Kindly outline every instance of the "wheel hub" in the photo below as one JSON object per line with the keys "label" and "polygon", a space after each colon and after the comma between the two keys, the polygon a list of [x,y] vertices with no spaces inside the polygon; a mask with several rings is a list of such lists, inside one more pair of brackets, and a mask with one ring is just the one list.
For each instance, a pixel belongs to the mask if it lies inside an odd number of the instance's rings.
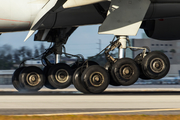
{"label": "wheel hub", "polygon": [[98,87],[102,85],[104,81],[104,76],[99,72],[95,72],[93,73],[92,73],[89,79],[90,79],[90,82],[93,86]]}
{"label": "wheel hub", "polygon": [[121,76],[122,77],[126,79],[130,79],[134,72],[130,65],[129,64],[125,64],[127,65],[123,65],[120,69],[119,72]]}
{"label": "wheel hub", "polygon": [[159,73],[163,71],[165,67],[165,64],[163,60],[159,58],[155,58],[151,61],[150,66],[151,70],[156,73]]}
{"label": "wheel hub", "polygon": [[69,77],[69,76],[68,72],[64,69],[61,69],[57,71],[55,75],[56,80],[60,83],[64,83],[67,82],[67,81]]}
{"label": "wheel hub", "polygon": [[41,80],[39,74],[35,73],[36,72],[32,72],[28,74],[26,80],[27,83],[31,86],[35,86],[39,84]]}
{"label": "wheel hub", "polygon": [[123,74],[126,75],[130,74],[130,69],[128,68],[126,68],[123,70]]}

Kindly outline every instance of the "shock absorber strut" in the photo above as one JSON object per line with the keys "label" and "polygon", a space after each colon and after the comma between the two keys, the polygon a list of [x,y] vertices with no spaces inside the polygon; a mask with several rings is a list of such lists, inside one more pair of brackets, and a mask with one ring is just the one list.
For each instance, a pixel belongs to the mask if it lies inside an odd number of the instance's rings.
{"label": "shock absorber strut", "polygon": [[119,42],[122,44],[118,47],[119,52],[118,53],[118,57],[119,59],[124,58],[126,57],[126,53],[127,43],[127,38],[129,37],[125,36],[120,36],[119,38]]}

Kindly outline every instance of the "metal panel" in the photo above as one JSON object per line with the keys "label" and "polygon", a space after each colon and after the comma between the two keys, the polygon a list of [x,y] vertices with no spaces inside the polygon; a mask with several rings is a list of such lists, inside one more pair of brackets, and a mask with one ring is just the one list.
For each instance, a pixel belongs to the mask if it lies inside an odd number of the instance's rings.
{"label": "metal panel", "polygon": [[68,0],[63,6],[63,8],[70,8],[82,6],[96,3],[100,2],[111,1],[109,0]]}
{"label": "metal panel", "polygon": [[62,6],[67,0],[59,0],[61,1],[55,0],[50,0],[39,12],[34,20],[29,32],[27,36],[24,41],[26,41],[38,28],[46,18],[48,14],[49,11],[50,13],[50,9],[51,10],[55,11],[57,8]]}
{"label": "metal panel", "polygon": [[150,0],[112,0],[111,3],[111,5],[109,9],[109,13],[106,19],[100,27],[99,29],[99,33],[102,34],[106,34],[123,35],[128,35],[126,36],[132,35],[136,35],[147,11],[149,7],[150,3]]}

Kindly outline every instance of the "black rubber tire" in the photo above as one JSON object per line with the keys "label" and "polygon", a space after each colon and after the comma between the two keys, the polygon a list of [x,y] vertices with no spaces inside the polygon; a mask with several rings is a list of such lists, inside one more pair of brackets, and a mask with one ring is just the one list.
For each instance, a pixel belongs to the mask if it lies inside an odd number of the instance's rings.
{"label": "black rubber tire", "polygon": [[87,89],[85,85],[82,83],[81,78],[82,73],[85,69],[85,67],[81,66],[83,67],[80,67],[74,72],[73,77],[73,83],[76,89],[81,92],[86,94],[90,93]]}
{"label": "black rubber tire", "polygon": [[118,83],[114,77],[113,79],[113,76],[111,74],[111,70],[112,64],[111,66],[110,62],[107,62],[104,67],[107,71],[109,74],[110,79],[110,83],[109,84],[113,86],[120,86],[122,85]]}
{"label": "black rubber tire", "polygon": [[17,68],[14,72],[12,78],[12,83],[15,89],[19,91],[22,91],[23,89],[24,88],[20,85],[19,80],[19,75],[21,72],[25,67],[19,67],[21,68]]}
{"label": "black rubber tire", "polygon": [[[43,86],[45,82],[45,77],[43,72],[40,68],[33,66],[29,66],[31,67],[27,67],[23,69],[19,75],[19,81],[22,86],[23,86],[24,90],[28,92],[28,91],[30,92],[34,92],[40,90]],[[35,79],[37,80],[36,82],[38,83],[32,83],[32,81],[30,81],[30,78],[33,77],[32,80],[34,77],[39,79]],[[33,84],[35,85],[32,85]]]}
{"label": "black rubber tire", "polygon": [[[68,65],[64,63],[61,63],[54,65],[49,69],[48,76],[48,80],[51,85],[55,88],[57,88],[61,89],[69,87],[71,85],[72,81],[73,72],[69,65]],[[68,77],[64,79],[66,79],[64,82],[58,79],[60,79],[60,71],[62,74],[62,71],[65,76],[66,74],[65,78],[66,76]]]}
{"label": "black rubber tire", "polygon": [[[146,80],[152,79],[150,78],[143,73],[141,65],[142,63],[143,58],[142,53],[138,54],[134,59],[134,60],[137,64],[139,67],[140,73],[139,78]],[[146,54],[148,54],[147,52]]]}
{"label": "black rubber tire", "polygon": [[[108,87],[109,83],[109,75],[107,71],[102,67],[98,65],[94,65],[92,66],[91,66],[85,69],[86,70],[82,73],[81,80],[85,85],[87,89],[90,93],[97,94],[101,93]],[[94,75],[99,76],[98,80],[100,78],[99,82],[91,80],[93,79],[90,79],[96,76]]]}
{"label": "black rubber tire", "polygon": [[48,78],[48,72],[51,66],[46,66],[43,68],[43,72],[46,78],[45,84],[43,85],[47,88],[52,89],[57,89],[55,88],[49,83]]}
{"label": "black rubber tire", "polygon": [[[75,69],[77,69],[83,65],[87,65],[83,63],[85,62],[80,62],[79,65],[76,61],[76,63],[74,63],[71,67],[74,72],[77,70]],[[100,65],[94,61],[88,61],[88,65],[90,66],[95,65]]]}
{"label": "black rubber tire", "polygon": [[[169,71],[170,67],[170,63],[168,58],[164,53],[157,51],[152,51],[154,52],[150,52],[142,61],[142,64],[141,65],[143,73],[147,76],[152,79],[159,79],[165,77]],[[157,64],[157,62],[159,63],[156,65],[160,65],[160,68],[156,68],[158,69],[154,68],[157,67],[152,65],[155,65],[155,61]]]}
{"label": "black rubber tire", "polygon": [[[111,73],[118,82],[120,84],[124,86],[128,86],[134,84],[138,79],[140,74],[139,72],[139,68],[136,62],[133,60],[129,58],[124,58],[117,60],[117,62],[113,64],[112,68]],[[130,71],[129,75],[122,75],[125,74],[125,73],[122,72],[124,71],[125,72],[126,68],[128,71],[129,73]]]}

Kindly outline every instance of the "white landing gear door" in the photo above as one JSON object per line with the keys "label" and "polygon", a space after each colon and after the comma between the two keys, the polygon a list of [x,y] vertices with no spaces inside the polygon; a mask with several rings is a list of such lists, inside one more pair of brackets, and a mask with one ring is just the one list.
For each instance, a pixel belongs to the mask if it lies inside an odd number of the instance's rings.
{"label": "white landing gear door", "polygon": [[26,41],[38,28],[46,18],[48,13],[51,11],[53,12],[63,5],[67,0],[49,0],[47,4],[42,8],[36,16],[31,27],[29,32],[27,36],[24,41]]}
{"label": "white landing gear door", "polygon": [[103,23],[99,28],[99,34],[110,34],[119,35],[134,36],[136,35],[144,18],[147,11],[150,5],[150,0],[111,0],[111,4],[109,9],[107,17]]}

